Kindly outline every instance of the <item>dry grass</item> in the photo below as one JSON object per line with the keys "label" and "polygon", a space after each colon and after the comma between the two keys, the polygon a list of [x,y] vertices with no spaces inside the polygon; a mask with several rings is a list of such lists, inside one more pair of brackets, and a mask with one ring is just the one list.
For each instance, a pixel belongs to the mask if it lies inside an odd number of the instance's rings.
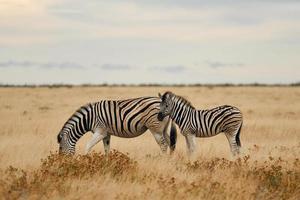
{"label": "dry grass", "polygon": [[[300,163],[299,159],[300,151],[300,87],[175,87],[75,87],[73,88],[0,88],[0,197],[7,199],[23,198],[28,199],[88,199],[92,198],[111,199],[256,199],[300,199]],[[244,126],[241,134],[242,150],[242,155],[240,159],[235,159],[231,157],[229,146],[224,135],[197,140],[198,151],[195,157],[189,160],[186,155],[185,141],[181,135],[178,136],[178,147],[173,157],[160,155],[160,150],[149,132],[137,138],[127,139],[112,137],[112,148],[118,150],[112,152],[109,158],[104,158],[102,144],[96,145],[95,152],[87,156],[82,156],[85,145],[91,134],[87,134],[80,140],[77,148],[78,156],[73,158],[65,157],[58,157],[55,153],[58,147],[56,140],[56,135],[69,116],[80,106],[85,103],[102,99],[121,99],[140,96],[156,96],[158,92],[162,92],[170,90],[189,99],[196,108],[211,108],[218,105],[227,104],[235,105],[241,109],[244,115]]]}

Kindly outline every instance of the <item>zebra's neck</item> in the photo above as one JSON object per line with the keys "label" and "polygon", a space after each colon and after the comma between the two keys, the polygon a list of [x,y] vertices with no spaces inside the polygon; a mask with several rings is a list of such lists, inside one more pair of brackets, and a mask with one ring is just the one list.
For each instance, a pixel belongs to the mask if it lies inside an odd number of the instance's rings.
{"label": "zebra's neck", "polygon": [[176,123],[180,128],[182,130],[189,126],[190,121],[190,117],[192,113],[195,109],[189,105],[182,101],[178,100],[174,105],[173,110],[171,114],[171,117]]}
{"label": "zebra's neck", "polygon": [[83,136],[86,132],[91,131],[94,124],[95,114],[93,110],[93,106],[90,104],[85,106],[84,106],[77,110],[70,118],[65,124],[63,128],[64,132],[67,132],[68,137],[71,143],[75,145],[79,138]]}

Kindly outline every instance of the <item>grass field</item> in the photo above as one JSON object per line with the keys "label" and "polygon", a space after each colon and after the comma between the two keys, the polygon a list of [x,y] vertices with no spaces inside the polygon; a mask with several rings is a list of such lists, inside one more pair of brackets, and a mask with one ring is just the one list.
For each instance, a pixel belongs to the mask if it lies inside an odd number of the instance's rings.
{"label": "grass field", "polygon": [[[0,199],[49,199],[150,199],[300,199],[300,87],[211,87],[110,87],[12,88],[0,88]],[[84,104],[104,99],[123,99],[142,96],[157,96],[157,92],[163,92],[169,90],[187,98],[196,108],[205,109],[225,104],[234,105],[241,109],[244,116],[244,125],[241,133],[242,155],[238,159],[232,157],[225,135],[221,134],[211,138],[197,138],[197,154],[191,159],[187,158],[184,138],[179,133],[176,152],[172,157],[161,155],[160,150],[151,134],[147,132],[139,137],[131,139],[112,137],[111,148],[115,149],[107,160],[103,155],[103,147],[102,142],[94,147],[94,152],[86,156],[81,155],[84,151],[86,142],[91,138],[91,133],[87,133],[79,142],[77,146],[77,155],[73,158],[66,158],[57,156],[58,145],[56,139],[57,134],[65,122],[76,109]]]}

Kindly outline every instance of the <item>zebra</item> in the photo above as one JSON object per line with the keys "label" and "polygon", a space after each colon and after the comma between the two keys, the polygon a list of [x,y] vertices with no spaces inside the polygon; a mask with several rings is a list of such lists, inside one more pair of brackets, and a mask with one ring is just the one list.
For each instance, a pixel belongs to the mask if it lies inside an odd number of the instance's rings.
{"label": "zebra", "polygon": [[[157,117],[161,100],[157,97],[139,97],[141,98],[136,98],[124,100],[104,100],[97,102],[87,104],[79,108],[65,123],[57,136],[57,141],[59,144],[59,154],[74,154],[76,142],[86,133],[90,131],[93,133],[92,139],[86,144],[86,153],[90,152],[93,146],[102,140],[104,145],[105,154],[107,155],[110,150],[110,141],[111,135],[126,138],[131,138],[139,136],[149,129],[164,154],[167,150],[169,144],[171,153],[175,150],[177,133],[175,123],[168,119],[158,122]],[[167,132],[169,129],[169,136]]]}
{"label": "zebra", "polygon": [[185,137],[189,155],[191,155],[195,150],[195,137],[209,137],[214,136],[222,132],[224,132],[228,140],[232,154],[235,155],[239,154],[241,145],[240,138],[240,134],[243,122],[242,112],[237,108],[232,106],[226,105],[221,106],[208,110],[199,110],[195,109],[191,103],[182,97],[175,94],[171,92],[165,92],[162,96],[159,92],[159,96],[162,101],[160,106],[160,110],[158,116],[158,120],[161,121],[167,116],[171,117],[179,127],[181,132]]}

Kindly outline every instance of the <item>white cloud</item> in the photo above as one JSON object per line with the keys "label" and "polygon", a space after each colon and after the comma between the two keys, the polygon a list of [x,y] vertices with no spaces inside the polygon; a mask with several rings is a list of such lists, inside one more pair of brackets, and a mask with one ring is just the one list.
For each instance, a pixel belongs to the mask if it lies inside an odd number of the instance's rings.
{"label": "white cloud", "polygon": [[300,31],[299,25],[300,21],[300,8],[299,4],[291,2],[288,4],[264,3],[256,2],[256,4],[248,3],[244,1],[229,6],[224,4],[206,4],[206,0],[199,4],[194,1],[187,2],[186,5],[194,5],[194,7],[183,7],[182,3],[174,2],[173,7],[169,8],[158,3],[154,4],[122,1],[111,1],[107,2],[91,1],[86,2],[82,1],[47,1],[43,2],[37,1],[25,1],[19,5],[18,3],[7,3],[0,15],[3,19],[0,23],[2,30],[9,30],[1,34],[0,44],[21,44],[52,42],[63,40],[70,38],[135,38],[182,41],[187,42],[219,41],[231,39],[234,42],[246,40],[275,40],[287,34],[292,34],[297,31]]}
{"label": "white cloud", "polygon": [[166,66],[153,66],[146,68],[149,69],[151,71],[163,72],[170,73],[180,73],[184,72],[189,69],[188,68],[182,65],[170,65]]}
{"label": "white cloud", "polygon": [[210,67],[215,68],[225,68],[223,67],[227,68],[232,67],[234,68],[239,67],[244,67],[245,65],[244,63],[240,63],[232,62],[231,63],[218,61],[208,61],[204,62]]}
{"label": "white cloud", "polygon": [[9,60],[5,61],[0,61],[0,68],[40,68],[50,69],[52,68],[67,69],[67,68],[71,69],[75,69],[84,68],[83,66],[77,63],[68,61],[69,62],[60,62],[62,63],[54,62],[45,62],[27,61],[20,61],[12,60]]}
{"label": "white cloud", "polygon": [[100,69],[112,71],[116,71],[115,70],[119,71],[122,70],[120,71],[127,70],[131,70],[132,68],[131,66],[122,64],[104,64],[100,66]]}

